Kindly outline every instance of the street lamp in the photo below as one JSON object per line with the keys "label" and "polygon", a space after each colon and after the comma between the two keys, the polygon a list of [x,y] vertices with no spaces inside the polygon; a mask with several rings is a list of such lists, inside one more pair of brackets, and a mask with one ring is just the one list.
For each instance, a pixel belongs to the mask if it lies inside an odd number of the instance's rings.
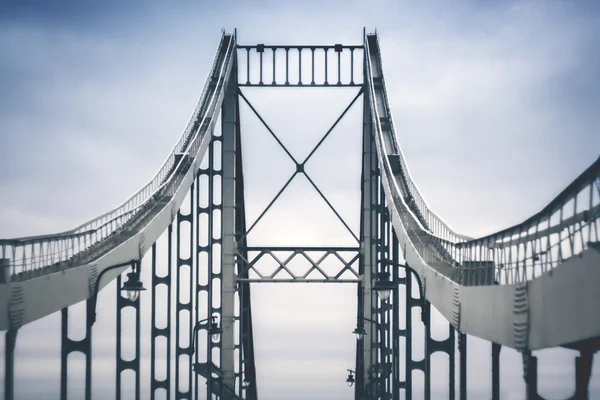
{"label": "street lamp", "polygon": [[[358,340],[362,340],[367,333],[362,324],[356,328],[353,332],[356,336]],[[372,320],[368,318],[362,317],[362,320],[370,322],[374,324],[379,328],[382,327],[380,323],[374,320]]]}
{"label": "street lamp", "polygon": [[122,286],[121,291],[126,291],[127,298],[134,303],[137,300],[141,291],[146,290],[141,282],[140,277],[139,270],[136,270],[134,263],[132,272],[127,274],[127,280]]}
{"label": "street lamp", "polygon": [[359,326],[352,332],[356,335],[357,339],[358,340],[362,340],[366,334],[366,332],[363,326]]}
{"label": "street lamp", "polygon": [[377,274],[377,278],[374,283],[372,289],[377,291],[379,298],[383,301],[387,301],[389,298],[392,291],[396,286],[394,282],[390,278],[390,274],[387,272],[381,272]]}
{"label": "street lamp", "polygon": [[[194,353],[195,349],[197,340],[197,333],[200,328],[208,325],[207,331],[208,335],[212,335],[213,339],[217,340],[222,331],[217,321],[217,316],[212,316],[212,317],[201,320],[197,322],[193,329],[194,345],[192,350]],[[212,322],[208,323],[209,319]]]}
{"label": "street lamp", "polygon": [[354,375],[355,371],[348,369],[349,374],[346,380],[346,384],[347,383],[349,387],[352,387],[355,382],[355,379],[353,373]]}
{"label": "street lamp", "polygon": [[140,291],[145,290],[139,276],[140,261],[136,260],[131,260],[126,262],[110,266],[102,270],[95,281],[94,287],[87,309],[88,319],[90,326],[93,325],[96,320],[96,308],[98,293],[99,292],[101,279],[106,272],[119,268],[122,268],[128,265],[132,266],[132,272],[127,274],[127,281],[122,286],[121,290],[125,290],[127,293],[127,297],[130,301],[134,302],[138,299]]}

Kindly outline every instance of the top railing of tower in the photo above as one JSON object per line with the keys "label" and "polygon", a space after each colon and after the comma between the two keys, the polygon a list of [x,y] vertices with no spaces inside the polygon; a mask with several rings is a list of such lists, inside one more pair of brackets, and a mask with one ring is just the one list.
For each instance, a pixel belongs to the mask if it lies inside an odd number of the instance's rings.
{"label": "top railing of tower", "polygon": [[238,45],[238,86],[269,87],[359,87],[363,85],[363,66],[364,46],[336,44],[332,45],[275,45],[258,44],[254,45]]}
{"label": "top railing of tower", "polygon": [[[67,261],[79,253],[108,238],[126,225],[147,203],[158,195],[168,195],[165,190],[173,190],[171,183],[177,170],[185,161],[184,155],[194,156],[199,149],[201,134],[207,115],[205,111],[213,108],[219,94],[215,90],[225,75],[228,64],[224,61],[230,59],[235,47],[235,36],[223,33],[219,45],[216,58],[212,66],[209,78],[203,88],[200,98],[194,111],[180,138],[152,180],[119,206],[73,229],[61,233],[0,240],[0,267],[9,267],[9,275],[33,271]],[[6,272],[0,278],[6,280]]]}
{"label": "top railing of tower", "polygon": [[[373,61],[381,68],[381,58],[377,36],[371,36],[373,50],[369,45],[369,37],[365,38],[368,87],[376,137],[387,158],[384,164],[384,175],[393,191],[395,204],[401,209],[400,218],[421,258],[434,268],[446,265],[440,271],[461,284],[470,285],[510,284],[529,280],[547,272],[568,258],[581,253],[592,243],[600,241],[600,157],[543,209],[523,222],[484,237],[473,239],[454,233],[443,220],[430,210],[411,177],[395,133],[382,71],[375,75]],[[381,115],[375,102],[376,93],[383,97],[386,108]]]}

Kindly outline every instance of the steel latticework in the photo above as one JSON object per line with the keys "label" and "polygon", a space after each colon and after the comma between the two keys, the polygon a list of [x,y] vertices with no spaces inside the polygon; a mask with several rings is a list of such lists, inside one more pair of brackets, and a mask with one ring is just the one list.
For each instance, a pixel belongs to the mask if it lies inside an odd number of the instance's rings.
{"label": "steel latticework", "polygon": [[[83,356],[83,398],[92,399],[93,335],[96,317],[101,310],[98,293],[112,281],[116,281],[115,356],[115,398],[192,400],[205,399],[258,399],[260,385],[257,381],[251,299],[251,285],[261,283],[343,283],[357,285],[356,361],[348,378],[356,399],[411,399],[417,393],[433,399],[433,353],[442,352],[448,364],[448,399],[467,399],[467,337],[472,334],[490,342],[492,399],[500,399],[500,353],[503,346],[521,351],[528,399],[541,399],[537,389],[537,359],[531,350],[559,346],[577,350],[575,399],[587,399],[593,356],[600,346],[600,323],[595,306],[600,298],[594,284],[600,277],[600,159],[593,163],[546,207],[523,223],[476,240],[455,232],[429,208],[412,180],[398,140],[391,115],[377,34],[365,34],[361,45],[239,45],[235,34],[223,33],[209,77],[187,128],[154,179],[120,206],[70,231],[54,235],[0,240],[0,303],[0,329],[5,330],[4,399],[15,399],[15,360],[19,328],[56,311],[61,314],[60,399],[68,400],[76,378],[69,373],[72,352]],[[311,88],[356,90],[355,94],[305,159],[296,159],[245,93],[248,89],[263,88]],[[348,246],[301,246],[294,242],[284,246],[248,246],[248,236],[295,179],[301,175],[307,181],[356,242]],[[305,167],[351,108],[362,110],[362,144],[360,188],[360,232],[353,231]],[[240,105],[247,106],[294,164],[294,172],[254,222],[247,221]],[[151,306],[149,331],[142,322],[140,271],[150,270],[143,295]],[[432,337],[433,309],[447,321],[447,338],[438,341]],[[575,287],[586,302],[556,300],[566,286]],[[84,327],[84,338],[74,340],[70,328],[74,323]],[[85,302],[85,318],[74,320],[72,309]],[[412,344],[424,343],[424,357],[416,360]],[[573,315],[572,325],[564,329],[559,324],[562,315]],[[149,380],[145,378],[142,363],[145,356],[150,360]],[[299,260],[309,266],[301,272],[292,266]],[[424,375],[423,385],[414,384],[417,370]],[[324,267],[333,260],[340,267],[335,271]],[[423,328],[423,337],[417,337],[417,323]],[[275,263],[275,270],[265,270],[263,265]],[[413,310],[418,310],[421,318],[413,319]],[[149,347],[149,357],[140,350]]]}

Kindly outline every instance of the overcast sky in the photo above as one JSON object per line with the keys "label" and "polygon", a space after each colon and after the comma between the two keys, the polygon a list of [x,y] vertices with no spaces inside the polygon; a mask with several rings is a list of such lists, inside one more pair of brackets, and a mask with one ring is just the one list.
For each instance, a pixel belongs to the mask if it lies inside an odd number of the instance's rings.
{"label": "overcast sky", "polygon": [[[361,2],[275,1],[236,2],[130,2],[8,1],[0,7],[0,238],[49,233],[71,228],[119,204],[152,177],[184,129],[211,66],[222,29],[237,30],[240,44],[362,44],[362,28],[380,33],[384,70],[396,131],[413,176],[429,205],[457,231],[477,237],[519,222],[540,209],[599,155],[600,86],[600,8],[592,2],[429,2],[371,1],[369,7]],[[345,370],[354,366],[355,285],[254,285],[253,306],[259,392],[262,399],[353,398],[345,383]],[[246,92],[248,98],[298,159],[306,155],[352,98],[356,91]],[[252,234],[251,243],[270,245],[349,245],[353,241],[306,183],[300,176]],[[359,101],[307,166],[307,171],[357,233],[359,204],[361,105]],[[249,224],[253,221],[295,168],[244,105],[241,111]],[[21,329],[17,352],[17,399],[46,399],[46,390],[58,394],[60,317],[51,316]],[[112,285],[101,294],[99,319],[94,328],[94,395],[96,399],[112,398],[114,383],[114,295]],[[539,351],[540,393],[550,399],[567,398],[574,388],[574,353],[560,350]],[[489,398],[490,372],[489,345],[475,339],[469,342],[469,389],[473,399]],[[522,369],[518,353],[502,350],[502,398],[523,399]],[[447,382],[443,368],[433,383],[435,392],[442,391]],[[600,395],[597,361],[592,381],[592,398]],[[435,338],[443,339],[444,322],[436,317]],[[147,327],[150,314],[146,306],[141,315]],[[423,353],[421,341],[415,343],[416,357]],[[437,355],[433,358],[439,365],[445,358]]]}

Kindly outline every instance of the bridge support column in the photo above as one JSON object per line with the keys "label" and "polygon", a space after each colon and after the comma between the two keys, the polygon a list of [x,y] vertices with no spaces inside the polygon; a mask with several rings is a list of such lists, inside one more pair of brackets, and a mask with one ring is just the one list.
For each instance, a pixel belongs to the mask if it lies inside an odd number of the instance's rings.
{"label": "bridge support column", "polygon": [[458,341],[459,353],[460,360],[459,361],[460,376],[459,391],[459,400],[467,400],[467,335],[463,333],[459,333]]}
{"label": "bridge support column", "polygon": [[[170,384],[171,380],[171,280],[172,252],[172,235],[173,227],[169,224],[167,237],[168,243],[167,255],[168,254],[166,274],[160,277],[157,270],[157,255],[156,242],[152,246],[152,287],[151,292],[152,297],[151,336],[151,353],[150,360],[151,364],[150,383],[150,400],[154,400],[158,397],[157,393],[161,390],[165,391],[165,400],[170,400],[171,396]],[[165,285],[166,289],[166,304],[158,304],[157,293],[157,288],[161,285]],[[166,359],[162,359],[157,354],[157,343],[159,338],[164,338],[165,342],[163,348],[166,355]],[[156,367],[158,363],[162,363],[166,372],[164,379],[157,379]],[[163,329],[158,327],[159,321],[165,317],[160,318],[160,307],[166,315],[166,325]]]}
{"label": "bridge support column", "polygon": [[18,329],[9,329],[5,334],[5,386],[4,391],[6,400],[14,400],[14,353],[16,345],[16,341]]}
{"label": "bridge support column", "polygon": [[581,355],[576,358],[575,373],[576,382],[576,386],[575,399],[583,399],[587,400],[589,397],[588,387],[591,374],[592,370],[593,354],[591,351],[581,351]]}
{"label": "bridge support column", "polygon": [[449,322],[448,325],[448,337],[440,341],[436,340],[431,337],[431,305],[429,301],[425,301],[425,313],[424,317],[425,331],[425,359],[424,357],[425,386],[424,391],[426,400],[431,400],[431,389],[432,355],[436,352],[446,353],[448,357],[449,382],[448,395],[449,400],[455,400],[455,330]]}
{"label": "bridge support column", "polygon": [[425,327],[425,343],[424,366],[425,366],[424,373],[424,400],[431,400],[431,356],[435,350],[432,349],[431,328],[431,319],[430,310],[431,304],[427,301],[425,301],[425,319],[424,323]]}
{"label": "bridge support column", "polygon": [[[400,400],[400,347],[399,338],[405,333],[400,331],[399,324],[399,311],[400,303],[398,285],[392,293],[392,303],[393,307],[392,312],[392,319],[393,323],[391,331],[392,337],[392,400]],[[405,279],[401,281],[399,277],[399,268],[397,267],[399,260],[399,248],[397,236],[392,227],[391,227],[391,252],[393,269],[392,274],[392,280],[398,284],[405,283]]]}
{"label": "bridge support column", "polygon": [[232,73],[226,89],[225,97],[223,102],[221,119],[222,123],[222,251],[221,259],[222,267],[222,289],[221,293],[222,315],[222,328],[221,369],[223,373],[221,391],[223,399],[233,399],[235,394],[235,370],[234,366],[235,340],[234,329],[236,321],[234,301],[235,297],[236,265],[236,241],[235,237],[236,219],[236,121],[236,105],[237,87],[236,74]]}
{"label": "bridge support column", "polygon": [[[192,182],[189,194],[189,213],[183,214],[181,209],[177,212],[176,229],[176,272],[175,276],[176,284],[175,307],[175,377],[174,381],[175,391],[175,400],[187,400],[192,398],[192,367],[192,347],[193,339],[192,335],[193,323],[194,263],[193,250],[194,204],[195,182]],[[182,228],[185,223],[189,224],[189,237],[186,237]],[[183,246],[190,246],[189,256],[184,258]],[[182,302],[186,298],[190,301]],[[187,343],[186,347],[182,343]]]}
{"label": "bridge support column", "polygon": [[[117,298],[116,349],[116,400],[120,400],[124,398],[130,399],[132,397],[126,396],[122,396],[121,385],[123,372],[129,370],[135,373],[135,380],[134,395],[133,399],[140,400],[140,317],[140,301],[139,296],[134,302],[122,295],[121,286],[121,276],[117,277],[116,294]],[[123,317],[123,310],[129,307],[133,307],[135,314],[135,332],[134,336],[135,344],[135,357],[131,360],[127,360],[123,359],[122,347],[123,331],[122,333]],[[139,272],[140,265],[136,266]]]}
{"label": "bridge support column", "polygon": [[[206,168],[199,171],[196,178],[196,214],[195,219],[196,243],[192,245],[196,253],[196,283],[195,287],[196,309],[195,319],[197,324],[202,320],[214,317],[221,323],[222,315],[222,303],[218,306],[213,303],[213,293],[221,293],[222,273],[219,256],[221,242],[221,229],[215,228],[221,226],[221,221],[219,213],[221,209],[221,202],[217,200],[216,191],[217,185],[221,178],[221,171],[216,170],[215,166],[222,158],[222,152],[217,152],[217,148],[222,150],[222,136],[213,136],[206,153],[208,164]],[[213,361],[213,354],[215,349],[221,351],[221,337],[214,338],[208,331],[209,323],[205,323],[198,326],[198,332],[205,332],[206,353],[204,357],[199,343],[195,349],[194,366],[195,376],[194,383],[195,399],[199,399],[200,387],[200,377],[206,378],[206,398],[209,399],[218,392],[219,387],[214,376],[214,367],[220,367],[220,359]],[[202,307],[207,311],[205,313],[201,312]],[[206,240],[201,239],[205,234]],[[205,358],[205,363],[201,360]]]}
{"label": "bridge support column", "polygon": [[500,355],[501,345],[496,343],[492,343],[492,400],[500,400]]}
{"label": "bridge support column", "polygon": [[[92,335],[92,324],[95,316],[88,312],[86,315],[86,334],[84,338],[76,341],[69,338],[69,329],[68,318],[69,312],[68,307],[61,310],[61,367],[60,400],[67,400],[68,396],[68,357],[71,352],[81,352],[85,357],[85,384],[84,399],[91,400],[92,378],[92,349],[91,345]],[[88,299],[86,305],[88,310],[95,307],[95,300]]]}
{"label": "bridge support column", "polygon": [[538,400],[537,369],[537,357],[533,356],[529,352],[523,354],[523,358],[524,370],[526,386],[526,400]]}

